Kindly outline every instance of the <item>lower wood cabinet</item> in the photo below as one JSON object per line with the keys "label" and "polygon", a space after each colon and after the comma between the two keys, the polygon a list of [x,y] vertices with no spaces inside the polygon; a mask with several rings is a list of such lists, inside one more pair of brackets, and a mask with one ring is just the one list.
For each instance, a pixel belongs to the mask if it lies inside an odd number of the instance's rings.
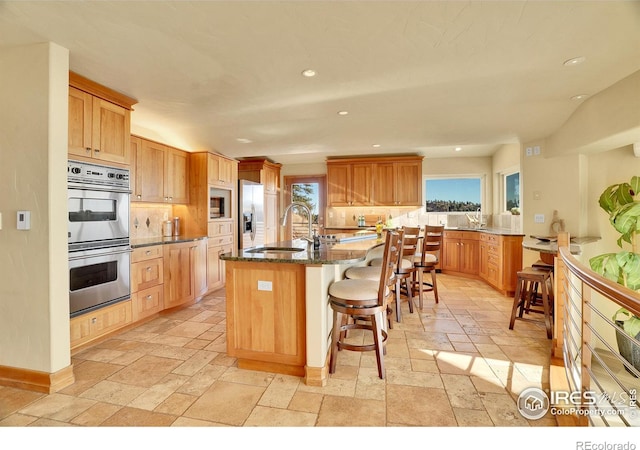
{"label": "lower wood cabinet", "polygon": [[515,292],[517,276],[517,272],[522,269],[522,235],[504,235],[475,231],[467,231],[445,230],[443,238],[443,245],[441,263],[443,272],[460,274],[467,276],[480,278],[505,295],[511,295]]}
{"label": "lower wood cabinet", "polygon": [[194,241],[165,245],[164,252],[164,309],[179,306],[192,301],[206,293],[206,250],[207,240]]}
{"label": "lower wood cabinet", "polygon": [[299,376],[304,376],[306,360],[305,275],[305,265],[284,263],[261,263],[226,260],[226,269],[227,355],[238,358],[238,367],[257,370],[265,370]]}
{"label": "lower wood cabinet", "polygon": [[155,246],[143,247],[134,249],[132,253],[131,274],[131,294],[133,321],[137,321],[159,312],[164,308],[164,304],[163,300],[164,294],[163,290],[164,274],[163,245],[157,245]]}
{"label": "lower wood cabinet", "polygon": [[126,326],[132,323],[132,301],[128,300],[76,317],[70,319],[70,329],[71,351],[87,343]]}
{"label": "lower wood cabinet", "polygon": [[224,253],[232,252],[233,246],[233,237],[231,234],[226,236],[221,236],[208,239],[207,256],[207,278],[208,290],[210,291],[221,288],[225,285],[226,276],[225,275],[225,262],[219,257]]}

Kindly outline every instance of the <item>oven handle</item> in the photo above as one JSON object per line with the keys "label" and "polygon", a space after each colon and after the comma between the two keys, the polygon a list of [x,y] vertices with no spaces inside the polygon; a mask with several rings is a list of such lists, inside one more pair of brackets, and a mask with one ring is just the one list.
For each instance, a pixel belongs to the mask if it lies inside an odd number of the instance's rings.
{"label": "oven handle", "polygon": [[121,248],[110,248],[87,250],[83,250],[69,253],[69,261],[88,258],[88,257],[107,256],[117,255],[127,253],[132,253],[133,250],[129,247],[125,248],[119,247]]}
{"label": "oven handle", "polygon": [[90,185],[68,182],[68,188],[71,189],[85,190],[106,192],[119,193],[131,194],[131,189],[124,189],[119,187],[107,186],[94,185]]}

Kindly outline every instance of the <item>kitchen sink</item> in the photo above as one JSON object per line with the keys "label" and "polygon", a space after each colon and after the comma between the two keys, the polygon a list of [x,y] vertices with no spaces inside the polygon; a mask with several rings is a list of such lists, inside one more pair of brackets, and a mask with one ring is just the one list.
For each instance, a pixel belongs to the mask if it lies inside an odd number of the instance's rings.
{"label": "kitchen sink", "polygon": [[290,247],[262,247],[258,248],[246,250],[246,253],[295,253],[303,251],[306,251],[306,248]]}

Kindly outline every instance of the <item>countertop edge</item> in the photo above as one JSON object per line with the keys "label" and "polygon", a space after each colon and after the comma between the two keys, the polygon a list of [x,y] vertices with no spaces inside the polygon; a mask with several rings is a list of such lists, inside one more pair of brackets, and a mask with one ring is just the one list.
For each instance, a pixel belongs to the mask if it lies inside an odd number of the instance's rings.
{"label": "countertop edge", "polygon": [[209,237],[207,236],[201,236],[183,236],[161,237],[156,237],[136,239],[131,239],[131,249],[159,245],[164,245],[180,243],[191,242],[206,239]]}

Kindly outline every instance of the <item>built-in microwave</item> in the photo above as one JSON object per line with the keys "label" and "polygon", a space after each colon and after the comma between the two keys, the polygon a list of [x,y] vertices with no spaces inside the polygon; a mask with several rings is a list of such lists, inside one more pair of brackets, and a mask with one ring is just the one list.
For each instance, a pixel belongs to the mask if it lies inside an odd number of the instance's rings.
{"label": "built-in microwave", "polygon": [[214,188],[210,188],[209,195],[209,219],[230,218],[231,198],[231,193],[229,190]]}

